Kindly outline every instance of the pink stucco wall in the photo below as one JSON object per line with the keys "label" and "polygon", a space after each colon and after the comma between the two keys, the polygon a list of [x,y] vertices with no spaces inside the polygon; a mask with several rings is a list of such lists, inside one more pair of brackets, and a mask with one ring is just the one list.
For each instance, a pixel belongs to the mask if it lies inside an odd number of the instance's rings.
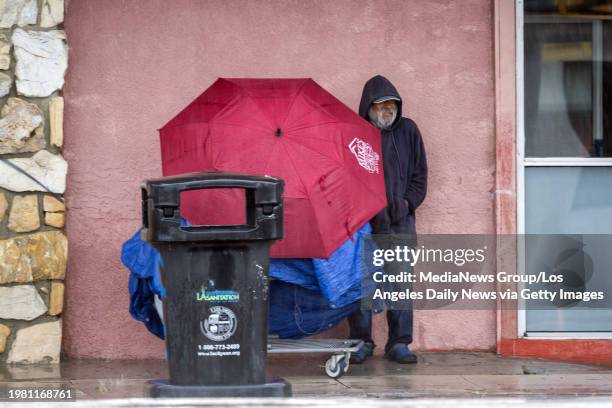
{"label": "pink stucco wall", "polygon": [[[495,163],[492,6],[490,0],[302,1],[80,0],[68,2],[66,25],[70,49],[70,66],[66,82],[65,156],[70,166],[67,192],[69,252],[63,350],[70,356],[116,358],[163,357],[163,344],[128,316],[127,272],[119,262],[120,245],[140,226],[139,181],[161,175],[157,129],[219,77],[311,77],[355,110],[365,81],[378,72],[392,79],[405,99],[405,113],[414,118],[422,130],[430,161],[430,190],[426,201],[418,212],[418,230],[423,233],[493,233],[495,229],[494,206]],[[415,348],[420,349],[492,349],[495,345],[495,311],[417,311],[415,318]],[[384,321],[376,321],[376,340],[384,344]]]}

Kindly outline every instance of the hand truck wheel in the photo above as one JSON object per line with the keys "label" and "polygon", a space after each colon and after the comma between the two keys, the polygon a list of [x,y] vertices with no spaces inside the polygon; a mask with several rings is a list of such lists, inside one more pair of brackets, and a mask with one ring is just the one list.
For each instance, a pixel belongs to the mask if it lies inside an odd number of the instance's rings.
{"label": "hand truck wheel", "polygon": [[344,375],[348,371],[349,367],[349,359],[345,354],[340,354],[331,356],[325,363],[325,372],[329,377],[334,379],[338,379]]}

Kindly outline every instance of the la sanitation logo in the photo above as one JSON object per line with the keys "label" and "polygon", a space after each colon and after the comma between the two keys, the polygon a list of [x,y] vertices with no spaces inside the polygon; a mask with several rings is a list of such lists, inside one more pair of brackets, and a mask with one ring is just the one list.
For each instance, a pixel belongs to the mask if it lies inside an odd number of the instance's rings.
{"label": "la sanitation logo", "polygon": [[218,290],[208,291],[202,287],[201,291],[196,294],[196,301],[213,302],[237,302],[240,300],[240,296],[238,292],[233,291],[229,290]]}

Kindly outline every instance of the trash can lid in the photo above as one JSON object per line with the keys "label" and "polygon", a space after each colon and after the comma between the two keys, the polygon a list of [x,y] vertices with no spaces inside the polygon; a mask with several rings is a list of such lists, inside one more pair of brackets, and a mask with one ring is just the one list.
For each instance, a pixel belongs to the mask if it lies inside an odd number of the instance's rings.
{"label": "trash can lid", "polygon": [[[284,182],[278,177],[218,172],[204,172],[184,174],[174,176],[145,180],[142,185],[143,237],[149,241],[170,242],[193,241],[248,240],[283,239],[283,201],[282,197]],[[246,206],[247,223],[243,225],[187,226],[181,226],[180,207],[180,192],[211,188],[244,188],[247,194]]]}

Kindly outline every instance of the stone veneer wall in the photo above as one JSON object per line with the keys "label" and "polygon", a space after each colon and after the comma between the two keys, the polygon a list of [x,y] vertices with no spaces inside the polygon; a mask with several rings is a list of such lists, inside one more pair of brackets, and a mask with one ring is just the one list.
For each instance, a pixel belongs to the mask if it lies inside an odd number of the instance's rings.
{"label": "stone veneer wall", "polygon": [[[59,362],[62,333],[61,322],[67,254],[67,241],[63,232],[66,209],[62,197],[65,190],[67,164],[62,156],[63,134],[63,99],[61,92],[67,67],[68,52],[65,35],[63,31],[64,0],[1,0],[0,5],[0,364]],[[28,177],[14,167],[22,169],[33,178]]]}

